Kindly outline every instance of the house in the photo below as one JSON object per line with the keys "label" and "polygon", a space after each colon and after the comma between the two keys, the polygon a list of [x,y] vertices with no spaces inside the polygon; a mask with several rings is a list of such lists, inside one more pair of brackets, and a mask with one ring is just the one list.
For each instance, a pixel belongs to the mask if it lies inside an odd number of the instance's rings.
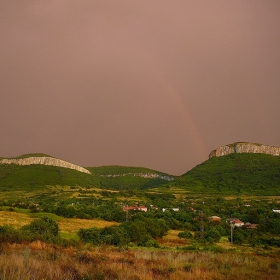
{"label": "house", "polygon": [[179,208],[162,208],[162,211],[165,212],[165,211],[170,209],[171,210],[175,211],[173,212],[178,212],[179,210]]}
{"label": "house", "polygon": [[242,227],[244,224],[245,223],[238,219],[235,220],[230,223],[232,224],[236,227]]}
{"label": "house", "polygon": [[140,211],[147,212],[148,208],[145,206],[124,206],[122,207],[123,211],[130,211],[128,210]]}
{"label": "house", "polygon": [[137,210],[145,212],[147,212],[148,208],[145,206],[139,206],[138,205]]}
{"label": "house", "polygon": [[245,223],[242,227],[242,228],[249,229],[256,229],[258,225],[259,224],[252,224],[249,222]]}
{"label": "house", "polygon": [[209,222],[221,222],[221,217],[216,216],[212,216],[208,218],[209,220]]}
{"label": "house", "polygon": [[229,218],[225,220],[227,221],[227,222],[233,225],[235,226],[233,227],[242,227],[244,224],[244,222],[243,222],[237,218]]}

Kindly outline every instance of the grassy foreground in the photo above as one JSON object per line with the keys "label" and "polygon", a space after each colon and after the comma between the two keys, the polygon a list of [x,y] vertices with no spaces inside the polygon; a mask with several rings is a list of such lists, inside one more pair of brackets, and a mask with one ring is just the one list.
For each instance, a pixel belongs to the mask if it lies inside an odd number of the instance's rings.
{"label": "grassy foreground", "polygon": [[60,248],[45,244],[38,241],[27,245],[19,244],[2,244],[0,255],[0,278],[4,280],[9,279],[37,279],[56,280],[61,279],[65,280],[98,279],[142,280],[163,279],[240,279],[280,279],[280,258],[278,254],[267,256],[230,252],[224,253],[202,252],[180,252],[157,250],[140,250],[136,249],[122,250],[116,248],[106,247],[96,247],[86,250],[80,250],[72,248]]}

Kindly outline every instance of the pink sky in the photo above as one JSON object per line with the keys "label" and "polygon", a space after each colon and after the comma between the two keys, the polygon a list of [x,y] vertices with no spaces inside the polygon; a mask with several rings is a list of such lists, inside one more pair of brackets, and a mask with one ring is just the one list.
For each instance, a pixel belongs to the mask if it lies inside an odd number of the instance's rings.
{"label": "pink sky", "polygon": [[0,1],[0,129],[0,157],[12,157],[27,153],[45,153],[82,166],[119,165],[147,167],[176,175],[182,174],[208,158],[208,154],[219,146],[239,141],[255,142],[280,147],[280,0],[236,0],[196,1],[180,0],[173,1],[159,0],[140,1],[122,0],[101,1],[90,0]]}

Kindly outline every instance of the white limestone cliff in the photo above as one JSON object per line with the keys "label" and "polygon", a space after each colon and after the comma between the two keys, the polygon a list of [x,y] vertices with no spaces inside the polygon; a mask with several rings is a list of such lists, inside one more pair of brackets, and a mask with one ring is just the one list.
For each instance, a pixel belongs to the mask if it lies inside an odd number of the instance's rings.
{"label": "white limestone cliff", "polygon": [[27,157],[29,158],[11,159],[2,159],[0,160],[0,164],[9,164],[26,165],[30,165],[35,164],[53,166],[62,167],[71,169],[79,171],[85,173],[91,174],[88,170],[82,167],[73,164],[56,158],[48,157]]}
{"label": "white limestone cliff", "polygon": [[272,146],[265,145],[252,143],[246,142],[238,142],[233,144],[222,146],[217,149],[213,151],[209,154],[209,158],[214,157],[218,157],[234,153],[258,153],[267,154],[275,156],[280,156],[280,148]]}

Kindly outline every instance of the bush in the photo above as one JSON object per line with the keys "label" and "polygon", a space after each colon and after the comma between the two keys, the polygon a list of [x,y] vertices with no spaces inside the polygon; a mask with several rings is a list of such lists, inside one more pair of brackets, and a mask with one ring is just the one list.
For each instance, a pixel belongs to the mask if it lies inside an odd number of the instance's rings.
{"label": "bush", "polygon": [[204,249],[205,251],[209,251],[217,253],[222,253],[226,250],[222,247],[217,245],[207,245],[209,246],[205,246]]}
{"label": "bush", "polygon": [[58,237],[59,229],[57,222],[52,219],[48,217],[43,217],[33,221],[28,225],[22,227],[21,230],[24,233],[30,236],[33,240],[35,239],[45,241],[53,241]]}
{"label": "bush", "polygon": [[22,241],[23,237],[20,232],[15,229],[12,226],[6,225],[2,226],[0,226],[0,240],[1,244],[3,242],[16,243]]}
{"label": "bush", "polygon": [[99,245],[101,242],[100,234],[101,230],[102,229],[97,228],[93,227],[95,228],[84,229],[80,229],[78,232],[78,235],[81,241],[84,242],[90,242],[95,245]]}
{"label": "bush", "polygon": [[221,238],[221,234],[219,230],[215,227],[212,228],[208,231],[205,233],[205,239],[210,242],[219,242]]}
{"label": "bush", "polygon": [[183,231],[179,233],[178,236],[180,238],[189,239],[193,237],[191,233],[188,231]]}
{"label": "bush", "polygon": [[122,227],[118,226],[108,226],[110,227],[105,227],[101,230],[100,234],[100,238],[102,242],[103,243],[113,245],[122,245],[126,243],[127,241],[125,237],[126,237],[126,233]]}
{"label": "bush", "polygon": [[125,223],[122,225],[125,231],[126,232],[130,242],[139,243],[146,242],[147,239],[151,239],[150,238],[150,235],[149,238],[148,238],[145,237],[148,235],[146,227],[146,225],[143,221],[137,220],[136,221]]}
{"label": "bush", "polygon": [[102,229],[97,228],[81,229],[78,231],[78,235],[81,241],[84,242],[89,242],[95,245],[105,244],[114,245],[122,245],[128,242],[124,228],[123,228],[119,226],[108,226],[110,227],[105,227]]}
{"label": "bush", "polygon": [[155,240],[151,240],[151,239],[147,241],[145,245],[147,247],[149,247],[160,248],[160,247],[159,243]]}

